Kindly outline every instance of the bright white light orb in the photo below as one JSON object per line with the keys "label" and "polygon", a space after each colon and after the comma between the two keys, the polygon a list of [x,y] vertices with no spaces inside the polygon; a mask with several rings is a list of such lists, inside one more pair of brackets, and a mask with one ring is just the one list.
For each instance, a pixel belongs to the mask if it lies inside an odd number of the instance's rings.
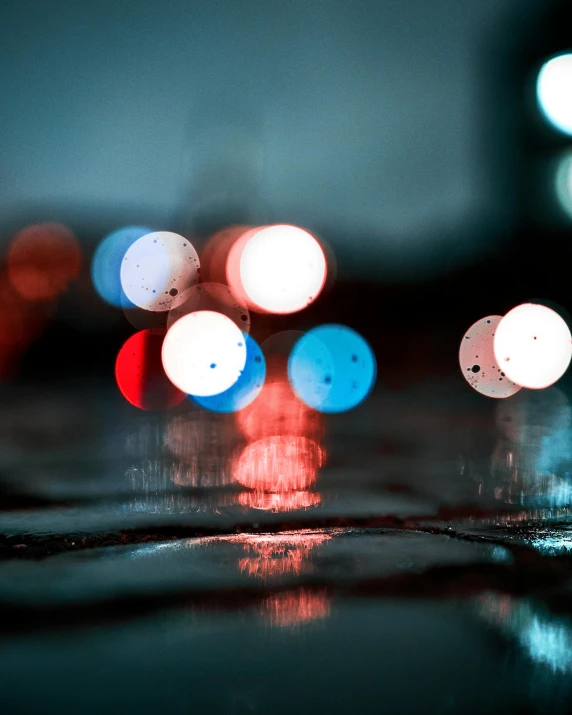
{"label": "bright white light orb", "polygon": [[527,303],[518,306],[505,315],[497,327],[494,339],[494,351],[498,367],[515,383],[529,389],[543,389],[555,383],[564,373],[568,367],[572,356],[572,337],[566,322],[554,311],[542,305]]}
{"label": "bright white light orb", "polygon": [[320,245],[312,235],[298,227],[287,225],[277,225],[265,228],[255,233],[245,246],[240,259],[240,278],[245,292],[252,304],[267,312],[283,314],[296,312],[308,306],[319,294],[325,282],[327,267],[324,253]]}
{"label": "bright white light orb", "polygon": [[245,366],[247,353],[244,335],[233,321],[225,315],[212,311],[196,311],[177,320],[168,331],[164,340],[162,350],[162,362],[166,375],[176,387],[187,394],[202,397],[212,396],[228,390],[238,379]]}
{"label": "bright white light orb", "polygon": [[483,395],[494,398],[503,398],[510,397],[522,388],[507,377],[505,371],[498,366],[494,352],[494,338],[497,327],[503,316],[491,315],[477,321],[467,330],[461,342],[459,352],[459,361],[462,373],[464,377],[472,388]]}
{"label": "bright white light orb", "polygon": [[537,81],[537,97],[540,108],[546,118],[555,128],[568,135],[572,135],[572,53],[557,55],[546,62],[541,69]]}
{"label": "bright white light orb", "polygon": [[558,200],[562,209],[570,220],[572,217],[572,152],[567,152],[560,160],[556,172],[556,191]]}
{"label": "bright white light orb", "polygon": [[120,277],[123,290],[128,299],[135,305],[146,310],[154,312],[168,311],[178,306],[184,299],[183,292],[198,282],[199,261],[197,253],[189,240],[175,233],[162,231],[146,234],[133,243],[126,252],[121,265]]}

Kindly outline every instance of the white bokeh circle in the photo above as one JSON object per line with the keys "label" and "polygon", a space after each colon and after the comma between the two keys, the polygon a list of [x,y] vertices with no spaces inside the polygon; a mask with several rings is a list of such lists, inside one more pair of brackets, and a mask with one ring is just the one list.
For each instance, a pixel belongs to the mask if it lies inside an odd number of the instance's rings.
{"label": "white bokeh circle", "polygon": [[326,278],[327,266],[324,253],[319,243],[312,235],[300,228],[288,225],[277,225],[264,228],[254,234],[243,249],[240,261],[240,278],[244,291],[251,302],[264,311],[281,314],[292,313],[301,310],[313,302],[322,289]]}
{"label": "white bokeh circle", "polygon": [[162,346],[162,361],[165,372],[173,384],[186,394],[203,397],[215,395],[229,389],[238,379],[245,366],[247,353],[244,335],[233,321],[225,315],[212,311],[197,311],[184,316],[174,323],[168,331]]}
{"label": "white bokeh circle", "polygon": [[564,53],[556,56],[547,61],[540,70],[537,81],[537,98],[540,108],[544,115],[555,128],[568,135],[572,135],[572,53]]}
{"label": "white bokeh circle", "polygon": [[566,322],[554,311],[540,304],[526,303],[516,307],[504,316],[497,327],[494,339],[494,351],[498,365],[506,374],[510,380],[523,387],[531,389],[543,389],[555,383],[564,373],[568,367],[572,356],[572,337]]}
{"label": "white bokeh circle", "polygon": [[199,264],[198,254],[189,240],[175,233],[163,231],[146,234],[132,244],[126,252],[121,265],[120,277],[123,290],[129,301],[140,308],[154,312],[168,311],[178,306],[184,299],[183,292],[198,282]]}

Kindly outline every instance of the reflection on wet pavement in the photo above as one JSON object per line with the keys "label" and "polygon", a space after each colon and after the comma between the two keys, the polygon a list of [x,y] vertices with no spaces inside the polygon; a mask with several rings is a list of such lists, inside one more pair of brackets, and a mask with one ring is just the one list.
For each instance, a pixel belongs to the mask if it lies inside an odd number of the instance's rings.
{"label": "reflection on wet pavement", "polygon": [[515,639],[534,663],[550,672],[561,674],[572,673],[572,622],[569,618],[556,615],[539,605],[525,599],[517,599],[506,595],[486,594],[478,602],[479,610],[485,620],[498,629],[508,638]]}
{"label": "reflection on wet pavement", "polygon": [[[0,629],[3,635],[0,656],[8,666],[0,677],[9,712],[50,711],[59,698],[49,653],[59,650],[57,666],[89,701],[78,710],[77,701],[60,704],[60,712],[102,712],[97,682],[113,681],[118,701],[108,712],[158,712],[168,698],[170,712],[188,713],[189,692],[199,713],[379,712],[379,692],[389,712],[567,712],[572,692],[571,560],[572,405],[566,384],[540,392],[522,390],[508,400],[484,402],[454,381],[375,395],[354,413],[329,417],[310,410],[298,401],[280,375],[272,373],[259,400],[236,414],[207,413],[188,401],[167,415],[136,413],[106,393],[37,395],[38,412],[28,412],[31,396],[4,395],[10,411],[0,409]],[[30,668],[43,670],[34,693],[25,687]]]}

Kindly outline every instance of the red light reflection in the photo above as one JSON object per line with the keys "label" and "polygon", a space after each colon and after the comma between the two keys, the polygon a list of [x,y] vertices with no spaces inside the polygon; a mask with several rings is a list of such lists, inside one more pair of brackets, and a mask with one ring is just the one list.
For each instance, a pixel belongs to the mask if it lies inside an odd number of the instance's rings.
{"label": "red light reflection", "polygon": [[317,480],[318,471],[325,461],[326,453],[320,442],[324,432],[324,424],[322,416],[302,403],[292,390],[286,374],[286,361],[283,355],[267,354],[267,380],[260,394],[254,402],[234,415],[238,427],[249,443],[233,462],[233,477],[235,481],[254,491],[239,493],[237,500],[242,507],[273,512],[284,512],[315,507],[321,503],[321,494],[310,490]]}
{"label": "red light reflection", "polygon": [[81,263],[81,254],[78,242],[73,233],[63,225],[47,223],[27,227],[15,236],[8,251],[7,258],[7,269],[10,282],[21,298],[31,301],[50,301],[63,292],[71,281],[78,276]]}
{"label": "red light reflection", "polygon": [[322,498],[320,493],[311,491],[291,491],[279,493],[268,493],[257,491],[252,492],[243,492],[239,494],[237,500],[240,505],[246,508],[250,508],[275,513],[281,513],[303,509],[309,509],[318,506],[321,502]]}
{"label": "red light reflection", "polygon": [[239,560],[239,569],[251,576],[263,580],[267,580],[271,577],[285,575],[298,575],[302,573],[304,564],[309,558],[311,551],[331,539],[331,535],[303,532],[282,535],[244,535],[243,547],[249,555]]}
{"label": "red light reflection", "polygon": [[331,608],[331,599],[325,591],[312,591],[305,589],[293,591],[287,591],[273,595],[266,599],[261,609],[262,614],[274,625],[280,627],[292,627],[313,621],[325,618],[329,615]]}
{"label": "red light reflection", "polygon": [[[295,394],[286,376],[277,378],[275,368],[271,361],[267,361],[267,380],[257,398],[249,405],[235,414],[235,418],[240,429],[247,439],[253,441],[275,435],[294,435],[303,436],[318,441],[324,436],[324,423],[321,414],[305,405]],[[285,368],[279,372],[285,373]]]}
{"label": "red light reflection", "polygon": [[185,394],[176,388],[168,379],[164,371],[161,358],[161,351],[165,330],[143,330],[131,336],[123,345],[116,359],[115,372],[116,380],[119,388],[124,397],[133,405],[144,410],[165,410],[180,404],[185,398]]}
{"label": "red light reflection", "polygon": [[235,480],[244,486],[258,491],[279,493],[291,491],[301,491],[309,488],[316,480],[318,470],[324,462],[324,449],[314,441],[303,437],[291,435],[274,435],[249,444],[234,463],[233,473]]}
{"label": "red light reflection", "polygon": [[221,486],[232,482],[232,468],[234,455],[243,443],[230,415],[198,411],[193,413],[173,417],[166,426],[163,440],[166,450],[180,461],[181,469],[173,472],[172,480],[176,485],[184,487],[202,487]]}

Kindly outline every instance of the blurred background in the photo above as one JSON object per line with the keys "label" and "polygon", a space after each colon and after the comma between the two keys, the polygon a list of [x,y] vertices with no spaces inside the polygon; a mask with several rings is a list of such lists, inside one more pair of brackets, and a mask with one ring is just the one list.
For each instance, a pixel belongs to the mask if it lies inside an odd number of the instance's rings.
{"label": "blurred background", "polygon": [[[108,232],[130,223],[183,233],[199,248],[215,230],[234,224],[292,223],[316,233],[329,244],[338,262],[335,288],[305,314],[279,319],[272,329],[301,328],[332,317],[358,328],[373,344],[386,379],[415,379],[428,373],[456,369],[456,347],[463,331],[483,314],[501,314],[526,299],[549,299],[565,307],[571,301],[566,252],[572,229],[572,173],[569,157],[572,137],[549,122],[537,98],[537,76],[545,61],[572,46],[569,3],[546,0],[471,0],[324,2],[165,2],[79,3],[7,0],[1,12],[0,119],[0,233],[4,255],[18,232],[32,224],[52,221],[67,226],[78,238],[82,264],[47,310],[29,320],[38,322],[4,371],[11,377],[110,371],[118,348],[131,331],[121,312],[104,305],[90,285],[89,266],[95,247]],[[0,309],[6,335],[13,332],[14,301],[6,296]],[[569,74],[561,92],[572,94]]]}
{"label": "blurred background", "polygon": [[[508,399],[490,399],[467,386],[459,368],[459,343],[474,322],[532,300],[554,308],[571,325],[570,241],[572,237],[572,3],[568,0],[202,0],[4,0],[0,9],[0,642],[2,707],[5,713],[179,713],[198,712],[223,715],[361,713],[569,713],[572,694],[571,513],[572,485],[572,388],[570,375],[548,390],[523,390]],[[186,260],[195,246],[201,259],[201,301],[206,280],[221,282],[207,258],[221,230],[293,223],[319,238],[331,272],[321,295],[304,310],[286,315],[228,310],[237,325],[247,323],[261,350],[248,352],[257,399],[235,412],[208,410],[167,381],[160,359],[164,336],[136,334],[140,313],[103,301],[94,284],[94,255],[106,237],[125,226],[182,234]],[[354,411],[326,415],[300,401],[288,381],[287,357],[302,331],[329,322],[346,324],[365,337],[377,359],[377,391]],[[340,374],[350,393],[376,375],[367,344],[352,345]],[[495,389],[506,374],[493,367]],[[467,362],[469,378],[482,369]]]}

